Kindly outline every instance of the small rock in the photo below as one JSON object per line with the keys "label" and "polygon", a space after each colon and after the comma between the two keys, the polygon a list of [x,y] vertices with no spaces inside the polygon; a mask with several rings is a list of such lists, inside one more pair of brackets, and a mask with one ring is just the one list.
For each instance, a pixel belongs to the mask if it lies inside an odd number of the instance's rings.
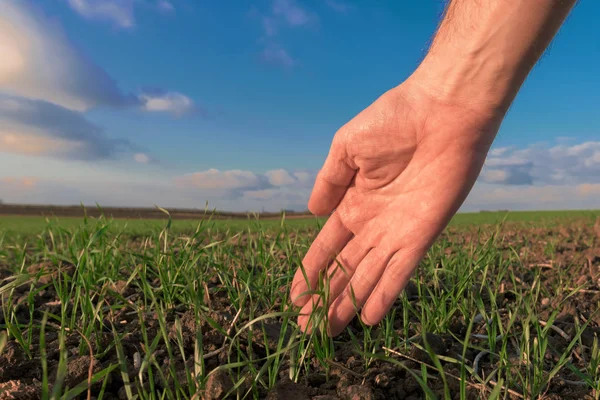
{"label": "small rock", "polygon": [[344,388],[339,394],[343,399],[350,400],[375,400],[374,394],[370,387],[361,385],[354,385]]}
{"label": "small rock", "polygon": [[358,361],[355,356],[351,356],[347,359],[346,364],[347,368],[355,370],[353,369],[357,368],[361,363],[359,359]]}
{"label": "small rock", "polygon": [[548,307],[550,304],[550,299],[548,298],[543,298],[541,302],[541,305],[544,307]]}
{"label": "small rock", "polygon": [[229,375],[223,370],[218,370],[210,375],[207,381],[205,388],[205,400],[215,400],[224,398],[227,393],[233,388],[233,383]]}

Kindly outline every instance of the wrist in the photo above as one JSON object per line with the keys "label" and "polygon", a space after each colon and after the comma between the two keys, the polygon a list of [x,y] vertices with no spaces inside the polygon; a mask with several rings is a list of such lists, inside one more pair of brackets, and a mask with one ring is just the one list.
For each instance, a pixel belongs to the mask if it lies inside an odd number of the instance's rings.
{"label": "wrist", "polygon": [[467,51],[460,55],[455,52],[451,55],[445,55],[440,52],[429,53],[409,79],[412,83],[420,87],[432,97],[443,103],[471,110],[474,112],[494,118],[503,118],[519,89],[521,82],[518,66],[509,65],[501,54],[485,54],[489,48],[471,52]]}
{"label": "wrist", "polygon": [[449,5],[428,54],[411,78],[440,101],[453,104],[457,103],[468,108],[501,115],[505,114],[530,70],[539,58],[572,8],[576,0],[488,0],[485,4],[468,0],[453,0]]}

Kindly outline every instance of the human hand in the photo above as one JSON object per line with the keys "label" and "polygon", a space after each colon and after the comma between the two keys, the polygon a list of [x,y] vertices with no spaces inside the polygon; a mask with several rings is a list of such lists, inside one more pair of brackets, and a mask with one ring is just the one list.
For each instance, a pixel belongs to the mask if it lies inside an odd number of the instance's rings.
{"label": "human hand", "polygon": [[415,79],[410,78],[401,85],[387,92],[338,131],[334,136],[328,157],[317,177],[309,203],[309,210],[316,215],[326,215],[334,211],[311,246],[302,262],[308,279],[308,286],[301,268],[297,270],[292,284],[291,299],[296,306],[302,307],[298,323],[303,331],[312,330],[307,324],[313,308],[320,306],[320,296],[301,293],[318,288],[319,273],[324,270],[329,277],[329,334],[335,336],[343,330],[356,314],[355,301],[358,308],[362,308],[361,318],[368,326],[378,323],[389,310],[429,248],[461,205],[474,184],[503,117],[486,109],[450,103],[437,98]]}

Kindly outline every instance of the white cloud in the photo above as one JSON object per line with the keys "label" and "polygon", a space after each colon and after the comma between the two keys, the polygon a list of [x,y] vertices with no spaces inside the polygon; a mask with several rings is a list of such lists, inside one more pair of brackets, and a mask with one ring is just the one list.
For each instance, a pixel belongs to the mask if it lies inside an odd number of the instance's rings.
{"label": "white cloud", "polygon": [[[180,93],[155,90],[138,96],[122,92],[113,78],[104,70],[93,62],[79,49],[70,42],[60,25],[47,19],[37,8],[24,1],[0,0],[0,52],[2,59],[0,66],[0,92],[31,99],[42,100],[73,110],[83,112],[97,106],[120,108],[140,106],[147,111],[164,111],[179,115],[188,111],[193,107],[193,101],[188,97]],[[115,6],[128,8],[129,0],[122,2],[112,1],[70,0],[75,6],[85,10],[113,10]]]}
{"label": "white cloud", "polygon": [[[249,204],[257,204],[270,205],[269,210],[292,209],[290,210],[301,211],[306,210],[308,201],[310,194],[309,190],[287,187],[276,187],[278,188],[273,188],[258,190],[249,190],[244,192],[240,201]],[[260,210],[255,208],[256,211]]]}
{"label": "white cloud", "polygon": [[287,170],[281,169],[269,171],[265,173],[268,179],[270,184],[274,186],[280,186],[289,185],[296,182],[293,176],[289,174]]}
{"label": "white cloud", "polygon": [[594,194],[600,194],[600,185],[594,184],[582,184],[578,185],[570,184],[559,185],[525,186],[489,184],[478,182],[474,187],[461,208],[461,211],[500,210],[547,210],[570,209],[598,209],[600,205],[600,199]]}
{"label": "white cloud", "polygon": [[147,154],[143,153],[135,153],[133,156],[134,160],[138,163],[143,164],[148,164],[152,161],[151,157]]}
{"label": "white cloud", "polygon": [[259,200],[267,200],[272,198],[278,194],[279,193],[279,189],[275,189],[271,188],[272,189],[254,190],[244,192],[243,196],[250,199]]}
{"label": "white cloud", "polygon": [[258,176],[251,171],[236,170],[220,171],[216,169],[210,169],[206,171],[197,172],[176,178],[176,183],[181,187],[190,187],[200,189],[223,189],[230,190],[256,187],[260,184],[260,180]]}
{"label": "white cloud", "polygon": [[51,23],[36,9],[21,2],[6,0],[0,0],[0,48],[4,57],[0,67],[0,91],[29,98],[45,100],[74,110],[83,111],[97,105],[112,106],[123,106],[136,101],[133,97],[124,95],[110,76],[71,44],[62,30],[56,23]]}
{"label": "white cloud", "polygon": [[277,187],[286,186],[296,188],[312,188],[316,177],[315,173],[307,171],[300,171],[290,172],[284,169],[278,169],[265,172],[265,175],[270,185]]}
{"label": "white cloud", "polygon": [[177,177],[173,180],[178,189],[185,192],[191,198],[204,198],[216,201],[238,201],[244,204],[257,204],[261,201],[274,205],[275,209],[286,208],[294,208],[305,209],[312,188],[311,179],[314,183],[314,173],[305,171],[297,171],[293,172],[282,169],[271,170],[263,174],[258,174],[250,171],[238,170],[221,171],[214,169]]}
{"label": "white cloud", "polygon": [[[277,211],[281,209],[306,210],[315,174],[311,171],[294,171],[275,169],[263,174],[242,170],[224,170],[211,169],[181,176],[168,176],[164,172],[151,175],[135,170],[120,172],[103,166],[91,167],[81,163],[81,172],[47,173],[43,176],[34,175],[36,169],[27,169],[22,161],[23,168],[14,168],[24,176],[0,176],[0,197],[7,202],[37,202],[59,204],[77,204],[81,202],[92,205],[96,202],[102,205],[125,206],[144,206],[151,207],[155,204],[167,207],[188,207],[203,208],[208,200],[210,209],[237,211]],[[576,209],[596,209],[600,207],[600,183],[584,183],[509,185],[498,183],[492,184],[478,181],[460,211],[495,210],[499,209],[522,210]],[[43,162],[52,170],[59,161]],[[144,153],[138,153],[138,161],[145,161]]]}
{"label": "white cloud", "polygon": [[311,186],[314,184],[314,181],[316,177],[317,176],[313,173],[305,171],[298,171],[293,174],[298,180],[301,184],[307,184]]}
{"label": "white cloud", "polygon": [[585,183],[600,183],[600,142],[590,141],[579,144],[571,145],[560,144],[552,147],[547,147],[539,145],[532,145],[524,149],[510,148],[499,148],[491,151],[480,176],[480,181],[488,183],[494,183],[512,185],[529,185],[533,184],[558,185]]}
{"label": "white cloud", "polygon": [[155,204],[166,207],[191,208],[204,209],[207,201],[209,209],[229,211],[278,211],[282,209],[290,209],[298,211],[306,210],[309,193],[277,188],[258,190],[248,190],[236,198],[224,196],[214,189],[191,191],[176,184],[172,181],[159,179],[149,182],[145,175],[136,178],[130,176],[128,182],[122,179],[114,180],[107,174],[103,177],[97,174],[92,178],[71,177],[67,179],[52,177],[32,180],[29,185],[27,178],[0,177],[0,197],[5,203],[38,204],[64,204],[77,205],[81,203],[94,207],[96,203],[105,206],[154,207]]}
{"label": "white cloud", "polygon": [[489,155],[491,157],[499,157],[505,154],[511,150],[512,149],[514,148],[510,147],[500,147],[498,148],[494,148],[490,150]]}
{"label": "white cloud", "polygon": [[177,92],[158,92],[156,93],[143,93],[139,96],[143,109],[150,112],[167,112],[179,116],[184,114],[192,110],[194,106],[193,102],[189,97]]}
{"label": "white cloud", "polygon": [[109,21],[118,26],[124,28],[130,28],[134,26],[134,6],[137,0],[68,0],[69,5],[78,13],[85,18]]}

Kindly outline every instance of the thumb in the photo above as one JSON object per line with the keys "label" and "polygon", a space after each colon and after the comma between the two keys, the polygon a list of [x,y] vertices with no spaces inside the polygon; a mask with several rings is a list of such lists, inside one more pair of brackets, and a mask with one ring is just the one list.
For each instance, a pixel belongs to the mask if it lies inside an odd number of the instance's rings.
{"label": "thumb", "polygon": [[355,174],[356,170],[349,165],[349,160],[344,141],[339,141],[337,134],[333,141],[328,155],[322,168],[317,175],[311,196],[308,205],[310,212],[317,216],[329,214],[335,209],[343,197]]}

